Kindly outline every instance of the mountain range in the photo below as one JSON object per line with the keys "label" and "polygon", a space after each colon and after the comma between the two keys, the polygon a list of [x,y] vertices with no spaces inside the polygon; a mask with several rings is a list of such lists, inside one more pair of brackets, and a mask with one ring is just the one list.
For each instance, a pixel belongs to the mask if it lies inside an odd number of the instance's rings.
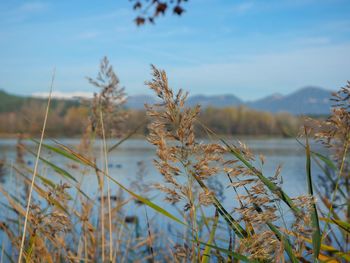
{"label": "mountain range", "polygon": [[[331,105],[330,96],[331,98],[332,91],[316,87],[305,87],[287,95],[275,94],[253,101],[244,101],[232,94],[220,95],[214,95],[210,96],[206,95],[198,95],[190,96],[187,101],[187,106],[193,106],[199,104],[202,108],[211,107],[220,108],[234,106],[234,107],[241,106],[246,106],[253,109],[275,113],[282,112],[287,112],[296,115],[308,114],[309,115],[320,115],[329,114]],[[128,108],[139,109],[143,108],[144,103],[153,103],[157,102],[156,98],[148,95],[138,95],[136,96],[129,96],[126,105]]]}
{"label": "mountain range", "polygon": [[[322,115],[329,114],[331,105],[330,96],[331,98],[332,91],[316,87],[305,87],[287,95],[275,94],[253,101],[244,101],[232,94],[220,95],[194,95],[189,97],[187,101],[187,106],[193,106],[199,104],[202,108],[211,107],[218,108],[244,106],[261,111],[265,111],[274,113],[283,112],[287,112],[296,115]],[[0,112],[13,111],[19,110],[21,106],[27,104],[32,101],[41,102],[41,103],[46,102],[44,98],[16,96],[0,90]],[[148,95],[134,95],[128,97],[126,105],[127,108],[136,109],[144,109],[144,104],[146,103],[150,104],[158,102],[157,101],[156,97]],[[78,105],[79,102],[75,99],[69,99],[57,96],[53,101],[53,106],[63,100],[64,105],[68,107]]]}

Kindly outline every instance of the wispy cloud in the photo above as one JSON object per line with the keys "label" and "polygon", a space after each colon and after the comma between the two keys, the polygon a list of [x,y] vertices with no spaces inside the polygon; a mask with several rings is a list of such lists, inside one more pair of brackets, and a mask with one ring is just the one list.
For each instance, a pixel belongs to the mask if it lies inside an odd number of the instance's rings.
{"label": "wispy cloud", "polygon": [[44,11],[48,8],[48,4],[43,2],[28,2],[23,4],[18,8],[18,12],[25,13],[35,13]]}
{"label": "wispy cloud", "polygon": [[[80,98],[91,98],[93,97],[93,93],[91,92],[78,91],[74,92],[67,92],[55,91],[53,92],[52,93],[52,97],[55,98],[65,99]],[[43,98],[47,98],[49,95],[49,93],[47,92],[36,92],[31,95],[34,97]]]}
{"label": "wispy cloud", "polygon": [[336,45],[314,48],[305,48],[291,52],[275,53],[267,53],[249,57],[247,55],[242,61],[195,65],[183,67],[173,67],[169,75],[172,76],[176,86],[183,85],[196,89],[201,88],[200,93],[215,94],[219,88],[220,93],[233,93],[244,99],[253,99],[278,91],[284,93],[288,93],[301,87],[308,85],[314,85],[332,89],[336,89],[346,83],[348,76],[348,69],[350,66],[350,43],[340,45]]}
{"label": "wispy cloud", "polygon": [[27,18],[46,12],[49,8],[49,4],[47,3],[41,2],[35,1],[37,2],[31,2],[27,2],[22,4],[22,5],[14,7],[11,9],[5,10],[0,13],[0,15],[2,18],[2,23],[17,23],[25,21]]}
{"label": "wispy cloud", "polygon": [[[53,64],[58,68],[57,87],[62,91],[93,91],[84,78],[87,74],[93,77],[98,69],[98,60],[106,54],[110,59],[128,93],[144,93],[144,80],[149,78],[149,64],[152,63],[169,71],[169,76],[173,78],[175,86],[191,89],[191,93],[235,93],[243,98],[258,97],[278,91],[285,92],[285,89],[295,89],[308,84],[332,87],[345,83],[348,73],[350,57],[350,21],[348,17],[350,7],[345,0],[271,0],[267,1],[249,0],[224,1],[204,0],[194,0],[189,2],[186,14],[180,18],[170,15],[158,20],[155,26],[136,27],[132,20],[137,15],[128,1],[104,1],[103,5],[81,1],[66,1],[24,0],[19,1],[3,1],[0,5],[0,55],[2,63],[0,67],[0,85],[14,92],[29,94],[35,91],[45,91],[48,81],[45,77],[50,74],[50,70]],[[204,1],[203,9],[195,7]]]}

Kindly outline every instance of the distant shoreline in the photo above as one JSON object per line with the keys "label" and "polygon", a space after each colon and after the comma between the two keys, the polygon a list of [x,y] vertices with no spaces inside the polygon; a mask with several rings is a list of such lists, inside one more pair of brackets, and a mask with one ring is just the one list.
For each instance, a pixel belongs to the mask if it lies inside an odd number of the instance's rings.
{"label": "distant shoreline", "polygon": [[[296,138],[292,136],[272,135],[237,135],[217,134],[216,136],[221,138],[238,139],[291,139]],[[78,135],[69,137],[65,136],[47,136],[43,139],[78,139],[76,140],[81,139],[81,135]],[[0,140],[13,139],[18,139],[20,135],[16,134],[0,134]],[[136,134],[132,136],[127,140],[140,139],[147,139],[145,135]],[[24,140],[32,138],[39,139],[40,137],[39,135],[33,136],[28,135],[30,134],[22,134],[22,137]],[[198,139],[206,139],[209,137],[205,136],[197,136]],[[119,138],[113,138],[108,140],[118,140],[116,141],[123,139],[123,137]],[[96,138],[99,139],[101,138]]]}

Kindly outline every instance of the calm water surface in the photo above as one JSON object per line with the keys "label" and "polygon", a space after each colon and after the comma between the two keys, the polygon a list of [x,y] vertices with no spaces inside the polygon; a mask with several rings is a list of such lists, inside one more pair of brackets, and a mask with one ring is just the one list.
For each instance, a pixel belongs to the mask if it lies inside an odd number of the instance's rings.
{"label": "calm water surface", "polygon": [[[263,154],[266,158],[265,164],[263,168],[263,173],[267,176],[274,176],[277,166],[282,164],[283,189],[291,196],[296,196],[302,194],[307,193],[307,185],[305,169],[305,158],[304,149],[297,143],[295,139],[247,139],[243,140],[255,154]],[[149,183],[162,182],[162,177],[152,164],[155,157],[155,148],[143,139],[133,139],[125,142],[121,145],[109,155],[109,171],[111,176],[129,188],[139,169],[137,163],[142,161],[146,164],[145,182]],[[68,170],[75,176],[78,181],[82,182],[82,189],[90,196],[98,198],[95,194],[98,186],[94,171],[88,171],[84,174],[77,170],[71,168],[72,162],[56,154],[43,150],[43,156],[59,166]],[[6,158],[7,163],[14,163],[16,156],[16,140],[12,139],[0,139],[0,159]],[[14,178],[14,173],[8,169],[5,176],[2,179],[2,185],[9,191],[15,193],[22,190],[18,188],[18,179]],[[226,175],[220,175],[216,177],[224,187],[225,205],[232,208],[232,202],[236,202],[235,196],[231,188],[227,188],[228,183]],[[177,210],[163,201],[164,196],[157,192],[151,192],[148,197],[151,197],[154,202],[171,211],[177,214]],[[55,181],[59,182],[61,179],[45,165],[41,164],[39,168],[39,174],[46,176]],[[73,139],[61,139],[60,142],[74,148],[79,144],[79,140]],[[34,157],[27,154],[25,157],[27,163],[32,169],[34,166]],[[312,166],[315,183],[317,183],[317,176],[320,171],[315,165]],[[95,147],[96,155],[101,154],[101,142],[97,140]],[[313,145],[312,149],[321,152],[325,152],[319,146]],[[112,183],[112,194],[117,192],[118,187]],[[35,151],[35,145],[27,141],[27,146]],[[132,214],[136,211],[130,207],[126,214]],[[117,141],[109,141],[108,144],[112,145]],[[5,199],[0,193],[0,201]],[[53,141],[46,141],[50,144]]]}

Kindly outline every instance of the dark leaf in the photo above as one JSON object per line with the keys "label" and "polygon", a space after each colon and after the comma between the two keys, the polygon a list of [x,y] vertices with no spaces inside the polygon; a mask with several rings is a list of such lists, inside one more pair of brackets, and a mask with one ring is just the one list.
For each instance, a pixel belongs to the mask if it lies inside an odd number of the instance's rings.
{"label": "dark leaf", "polygon": [[176,14],[180,16],[181,16],[181,15],[184,11],[184,10],[181,6],[177,5],[178,6],[175,6],[173,10],[174,14]]}
{"label": "dark leaf", "polygon": [[135,3],[133,7],[134,10],[141,9],[142,7],[142,5],[139,1]]}
{"label": "dark leaf", "polygon": [[156,8],[155,16],[159,15],[160,13],[164,15],[167,8],[167,4],[165,3],[158,3],[157,7]]}
{"label": "dark leaf", "polygon": [[139,26],[144,24],[145,22],[145,18],[141,17],[137,17],[135,20],[135,23]]}

